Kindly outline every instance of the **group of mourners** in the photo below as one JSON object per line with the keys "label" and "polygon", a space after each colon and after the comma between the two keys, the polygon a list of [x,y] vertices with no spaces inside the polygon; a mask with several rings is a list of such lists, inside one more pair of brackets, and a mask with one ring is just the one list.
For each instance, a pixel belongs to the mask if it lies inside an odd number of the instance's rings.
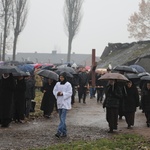
{"label": "group of mourners", "polygon": [[[109,133],[113,133],[114,130],[117,130],[118,122],[118,118],[121,119],[122,119],[123,115],[127,124],[127,129],[131,129],[134,125],[135,115],[137,108],[139,108],[141,109],[143,113],[145,113],[147,127],[150,127],[150,82],[148,82],[148,81],[137,86],[131,81],[130,80],[126,82],[120,82],[116,80],[108,80],[108,83],[104,90],[105,94],[105,99],[103,103],[103,108],[106,108],[106,119],[108,123],[109,127]],[[141,90],[140,88],[140,93],[138,89],[140,86]]]}
{"label": "group of mourners", "polygon": [[[74,76],[75,77],[68,77],[66,72],[59,73],[59,82],[52,79],[48,79],[40,77],[42,80],[42,85],[40,89],[43,94],[40,108],[43,112],[43,116],[46,118],[50,118],[51,114],[55,108],[59,115],[60,121],[55,137],[63,137],[67,136],[66,118],[67,110],[71,109],[71,108],[75,101],[75,96],[78,90],[78,102],[86,104],[87,91],[90,91],[90,98],[93,98],[97,93],[97,102],[102,102],[103,98],[105,94],[105,98],[103,102],[103,108],[106,108],[106,119],[108,123],[109,127],[109,133],[111,133],[117,129],[118,123],[118,116],[120,119],[124,116],[129,130],[134,124],[135,113],[138,106],[141,108],[145,114],[146,118],[147,127],[150,127],[150,83],[146,82],[141,89],[141,96],[140,96],[136,85],[131,81],[123,82],[118,82],[117,80],[113,80],[104,81],[99,79],[104,73],[96,73],[95,79],[96,86],[93,88],[91,85],[91,73],[87,71],[84,67],[80,67],[80,68]],[[1,75],[0,86],[0,121],[1,127],[8,127],[12,121],[23,123],[22,122],[25,118],[25,117],[29,118],[29,114],[32,110],[31,104],[31,100],[34,100],[35,96],[35,75],[29,75],[25,77],[20,76],[15,78],[11,73],[5,73]]]}
{"label": "group of mourners", "polygon": [[11,74],[13,73],[5,73],[1,75],[0,84],[0,121],[1,127],[9,127],[10,123],[13,121],[15,121],[17,123],[22,123],[26,116],[27,118],[29,117],[29,113],[32,111],[31,108],[31,100],[35,98],[35,82],[33,78],[29,75],[25,77],[19,76],[20,77],[15,77]]}

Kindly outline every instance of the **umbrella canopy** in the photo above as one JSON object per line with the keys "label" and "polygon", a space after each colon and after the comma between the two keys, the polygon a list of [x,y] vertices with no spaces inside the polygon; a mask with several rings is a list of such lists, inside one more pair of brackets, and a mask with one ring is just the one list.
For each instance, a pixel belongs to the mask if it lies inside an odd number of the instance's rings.
{"label": "umbrella canopy", "polygon": [[18,68],[23,71],[26,72],[30,72],[30,73],[34,71],[34,66],[29,64],[26,64],[22,65],[18,65]]}
{"label": "umbrella canopy", "polygon": [[119,73],[107,73],[103,75],[98,79],[101,80],[111,80],[115,79],[116,80],[129,81],[125,76]]}
{"label": "umbrella canopy", "polygon": [[58,74],[52,71],[48,70],[41,70],[37,72],[37,74],[46,78],[48,78],[58,81]]}
{"label": "umbrella canopy", "polygon": [[57,67],[57,70],[61,72],[65,72],[73,74],[77,74],[77,72],[71,67]]}
{"label": "umbrella canopy", "polygon": [[20,76],[25,77],[30,76],[30,73],[29,72],[25,72],[20,70],[21,71],[13,73],[12,72],[13,76],[17,77]]}
{"label": "umbrella canopy", "polygon": [[128,74],[130,73],[124,75],[130,80],[131,79],[140,79],[139,75],[137,74]]}
{"label": "umbrella canopy", "polygon": [[134,73],[130,74],[129,73],[124,75],[126,76],[126,77],[136,85],[139,85],[140,81],[140,76],[139,78],[138,74],[132,74]]}
{"label": "umbrella canopy", "polygon": [[150,76],[150,74],[147,72],[141,72],[143,73],[139,73],[138,76],[141,77],[146,76]]}
{"label": "umbrella canopy", "polygon": [[146,72],[146,71],[142,66],[136,65],[130,65],[129,67],[136,69],[138,73]]}
{"label": "umbrella canopy", "polygon": [[20,69],[18,67],[14,66],[0,66],[0,74],[7,73],[15,73],[20,72]]}
{"label": "umbrella canopy", "polygon": [[136,69],[134,68],[132,68],[128,66],[117,66],[113,68],[113,70],[122,72],[131,73],[138,73]]}
{"label": "umbrella canopy", "polygon": [[144,76],[140,78],[140,80],[149,81],[150,81],[150,76]]}
{"label": "umbrella canopy", "polygon": [[[67,77],[73,78],[74,77],[73,74],[72,74],[68,72],[58,70],[54,71],[59,75],[65,72]],[[74,73],[74,75],[75,75],[75,74]]]}

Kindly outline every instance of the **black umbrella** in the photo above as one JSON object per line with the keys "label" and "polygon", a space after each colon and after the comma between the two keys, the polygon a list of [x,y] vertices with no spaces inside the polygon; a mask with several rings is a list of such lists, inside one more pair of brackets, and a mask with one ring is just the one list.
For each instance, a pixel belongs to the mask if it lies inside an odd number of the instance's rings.
{"label": "black umbrella", "polygon": [[13,73],[12,72],[13,76],[17,77],[20,76],[25,77],[30,76],[30,73],[29,72],[25,72],[20,70],[21,71]]}
{"label": "black umbrella", "polygon": [[65,72],[67,77],[73,78],[74,77],[73,74],[72,74],[68,72],[58,70],[54,71],[59,75]]}
{"label": "black umbrella", "polygon": [[141,78],[137,75],[139,74],[128,74],[130,73],[124,75],[130,80],[131,79],[139,79]]}
{"label": "black umbrella", "polygon": [[0,66],[0,74],[7,73],[15,73],[20,72],[20,69],[18,67],[14,66]]}
{"label": "black umbrella", "polygon": [[132,74],[134,73],[130,74],[129,73],[124,75],[126,76],[126,77],[136,85],[139,85],[140,83],[140,76],[139,78],[138,74]]}
{"label": "black umbrella", "polygon": [[150,76],[144,76],[139,79],[141,80],[150,81]]}
{"label": "black umbrella", "polygon": [[146,72],[146,71],[142,66],[138,65],[131,65],[128,67],[135,68],[136,69],[138,73]]}
{"label": "black umbrella", "polygon": [[63,72],[65,72],[73,74],[77,74],[77,72],[71,67],[57,67],[57,70]]}
{"label": "black umbrella", "polygon": [[132,73],[138,73],[136,69],[134,68],[132,68],[128,66],[117,66],[113,68],[113,70],[121,72]]}
{"label": "black umbrella", "polygon": [[52,71],[48,70],[41,70],[37,72],[37,74],[46,78],[48,78],[58,81],[58,74]]}
{"label": "black umbrella", "polygon": [[139,73],[138,76],[141,77],[146,76],[150,76],[150,74],[147,72],[141,72],[143,73]]}

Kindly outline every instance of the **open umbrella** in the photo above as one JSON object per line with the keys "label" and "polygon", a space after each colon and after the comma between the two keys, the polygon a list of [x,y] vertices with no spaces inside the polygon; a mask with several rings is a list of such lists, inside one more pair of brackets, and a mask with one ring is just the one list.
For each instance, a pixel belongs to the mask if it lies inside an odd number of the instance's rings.
{"label": "open umbrella", "polygon": [[125,74],[126,77],[136,85],[138,85],[140,82],[140,76],[139,78],[138,74],[129,73],[131,74],[127,73],[129,74]]}
{"label": "open umbrella", "polygon": [[143,73],[139,73],[138,76],[141,77],[146,76],[150,76],[150,73],[146,72],[141,72]]}
{"label": "open umbrella", "polygon": [[7,73],[16,73],[20,71],[20,69],[18,67],[14,66],[0,66],[0,74]]}
{"label": "open umbrella", "polygon": [[146,72],[146,71],[142,66],[138,65],[130,65],[129,67],[136,69],[138,73]]}
{"label": "open umbrella", "polygon": [[13,75],[13,76],[17,77],[20,76],[25,77],[30,76],[30,75],[29,71],[28,73],[20,70],[20,71],[12,73]]}
{"label": "open umbrella", "polygon": [[52,71],[48,70],[41,70],[37,72],[37,74],[46,78],[48,78],[58,81],[58,74]]}
{"label": "open umbrella", "polygon": [[136,69],[134,68],[132,68],[128,66],[117,66],[113,68],[113,70],[122,72],[131,73],[138,73]]}
{"label": "open umbrella", "polygon": [[112,79],[125,81],[129,81],[125,76],[119,73],[107,73],[103,75],[98,79],[101,80],[112,80]]}
{"label": "open umbrella", "polygon": [[57,67],[57,70],[63,72],[65,72],[73,74],[77,74],[77,72],[71,67]]}
{"label": "open umbrella", "polygon": [[23,65],[18,65],[18,68],[23,71],[26,72],[30,72],[30,73],[34,71],[34,66],[33,66],[29,64],[25,64]]}
{"label": "open umbrella", "polygon": [[[68,72],[58,70],[54,71],[59,75],[65,72],[67,77],[73,78],[74,77],[73,74],[72,74]],[[74,75],[75,75],[75,74],[74,73]]]}
{"label": "open umbrella", "polygon": [[140,78],[140,80],[149,81],[150,81],[150,76],[144,76]]}

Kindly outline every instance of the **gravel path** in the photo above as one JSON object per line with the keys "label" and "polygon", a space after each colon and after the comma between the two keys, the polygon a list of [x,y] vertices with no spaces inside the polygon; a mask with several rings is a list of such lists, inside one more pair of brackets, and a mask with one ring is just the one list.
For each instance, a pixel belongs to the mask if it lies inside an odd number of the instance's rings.
{"label": "gravel path", "polygon": [[[103,108],[102,109],[102,104],[96,102],[96,97],[95,99],[91,99],[87,98],[87,103],[85,104],[76,102],[73,106],[72,110],[69,111],[67,115],[67,124],[68,134],[67,138],[63,138],[59,139],[55,138],[54,134],[56,133],[57,128],[59,121],[58,114],[54,113],[50,119],[40,118],[25,122],[24,124],[17,124],[12,122],[10,127],[8,128],[0,128],[0,150],[26,150],[30,148],[42,147],[46,147],[52,145],[52,144],[63,143],[67,142],[66,143],[81,139],[86,140],[93,140],[112,136],[112,134],[108,134],[107,132],[108,128],[108,125],[105,118],[105,112]],[[130,130],[126,128],[126,124],[124,118],[122,119],[124,120],[119,120],[118,129],[113,135],[115,134],[126,133],[137,133],[143,135],[148,138],[150,138],[149,132],[150,128],[146,128],[145,118],[144,114],[139,109],[136,114],[135,122],[135,126],[134,128]]]}

